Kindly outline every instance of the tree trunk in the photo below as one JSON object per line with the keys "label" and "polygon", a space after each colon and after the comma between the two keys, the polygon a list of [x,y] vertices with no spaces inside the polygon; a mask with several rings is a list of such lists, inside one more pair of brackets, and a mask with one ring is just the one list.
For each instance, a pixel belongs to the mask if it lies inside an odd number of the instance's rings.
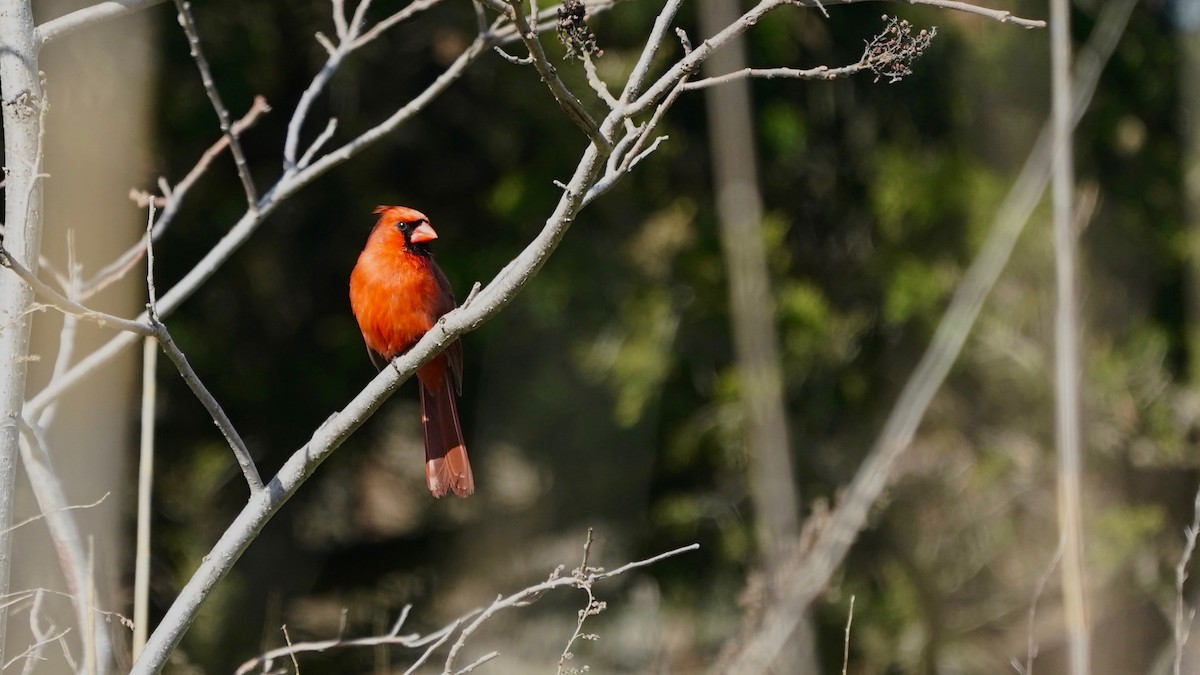
{"label": "tree trunk", "polygon": [[[40,112],[42,94],[31,4],[29,0],[1,0],[0,6],[0,91],[5,147],[4,165],[6,170],[4,248],[18,261],[30,269],[37,269],[42,226],[41,161],[39,142]],[[15,274],[0,272],[0,597],[8,598],[11,565],[12,509],[20,435],[20,419],[25,393],[29,348],[31,291]],[[0,603],[0,664],[7,661],[4,640],[7,618],[7,606]]]}
{"label": "tree trunk", "polygon": [[[774,302],[761,226],[763,210],[757,172],[751,95],[748,80],[741,79],[705,90],[717,212],[729,287],[730,313],[744,419],[744,441],[750,467],[750,490],[754,506],[759,550],[769,579],[799,537],[799,498],[794,479],[783,391]],[[778,662],[789,664],[790,672],[818,672],[810,622],[805,620],[796,633],[791,653],[783,653]],[[729,0],[705,0],[698,5],[701,32],[707,37],[738,19],[738,4]],[[712,56],[705,65],[705,75],[716,76],[746,67],[744,40],[739,38]]]}

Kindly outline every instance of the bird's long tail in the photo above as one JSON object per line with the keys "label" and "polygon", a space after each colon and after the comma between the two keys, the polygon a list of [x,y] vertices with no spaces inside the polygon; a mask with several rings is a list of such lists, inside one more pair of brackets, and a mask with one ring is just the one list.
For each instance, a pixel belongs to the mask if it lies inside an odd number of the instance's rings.
{"label": "bird's long tail", "polygon": [[474,481],[464,442],[453,387],[444,376],[432,388],[423,381],[419,383],[426,456],[427,485],[434,497],[444,497],[451,491],[459,497],[467,497],[474,492]]}

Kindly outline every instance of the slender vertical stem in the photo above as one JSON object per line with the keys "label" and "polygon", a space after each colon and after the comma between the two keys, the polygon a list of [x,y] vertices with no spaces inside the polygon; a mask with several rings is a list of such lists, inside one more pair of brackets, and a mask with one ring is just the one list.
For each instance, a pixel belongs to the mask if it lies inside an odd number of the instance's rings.
{"label": "slender vertical stem", "polygon": [[1071,675],[1085,675],[1090,672],[1090,639],[1086,611],[1082,516],[1082,458],[1080,422],[1080,369],[1077,276],[1076,265],[1078,253],[1077,237],[1074,226],[1072,197],[1073,187],[1071,87],[1070,65],[1071,53],[1068,0],[1051,0],[1052,125],[1054,142],[1052,184],[1056,280],[1057,284],[1055,393],[1056,397],[1056,437],[1059,455],[1058,512],[1064,551],[1062,577]]}
{"label": "slender vertical stem", "polygon": [[[42,90],[38,65],[38,47],[30,0],[0,0],[0,100],[3,118],[5,183],[4,246],[19,262],[32,269],[37,268],[42,226],[41,160],[40,141]],[[11,566],[11,529],[16,459],[19,452],[20,424],[27,376],[32,290],[13,273],[0,272],[0,597],[8,597]],[[0,604],[0,664],[5,662],[4,638],[7,620],[7,607]]]}
{"label": "slender vertical stem", "polygon": [[144,340],[143,359],[141,441],[138,481],[138,494],[134,602],[134,630],[132,654],[135,661],[144,646],[148,632],[149,614],[150,507],[153,481],[156,389],[156,373],[158,346],[155,338],[147,336]]}

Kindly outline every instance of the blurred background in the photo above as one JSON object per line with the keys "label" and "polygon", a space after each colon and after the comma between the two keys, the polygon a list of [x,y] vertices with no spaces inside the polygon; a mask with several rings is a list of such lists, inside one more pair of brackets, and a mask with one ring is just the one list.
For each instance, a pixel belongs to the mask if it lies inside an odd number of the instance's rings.
{"label": "blurred background", "polygon": [[[671,140],[580,216],[536,280],[498,317],[467,337],[462,418],[479,490],[470,500],[432,500],[424,488],[417,392],[409,382],[327,462],[265,529],[215,594],[175,655],[172,672],[220,673],[283,641],[334,637],[345,610],[348,635],[381,633],[410,602],[409,630],[432,631],[468,610],[578,564],[587,527],[596,528],[591,564],[610,567],[697,541],[701,549],[597,586],[609,608],[586,625],[600,640],[575,644],[573,665],[605,673],[701,673],[739,633],[764,556],[759,521],[766,515],[748,466],[745,375],[735,347],[726,254],[714,200],[712,111],[700,91],[684,95],[661,126]],[[858,469],[1048,115],[1048,35],[966,14],[876,2],[853,6],[775,11],[748,33],[746,60],[755,67],[853,64],[893,12],[938,36],[903,82],[757,80],[748,85],[766,274],[776,304],[767,325],[776,348],[798,521],[832,501]],[[1079,186],[1098,195],[1082,234],[1087,562],[1097,673],[1168,672],[1182,526],[1191,519],[1200,435],[1200,307],[1195,230],[1199,226],[1200,2],[1138,3],[1075,139]],[[440,236],[434,254],[462,298],[475,280],[486,282],[538,232],[586,144],[531,68],[486,56],[414,121],[294,196],[166,323],[269,475],[374,376],[347,300],[347,279],[381,204],[407,204],[429,215]],[[813,661],[781,664],[777,672],[840,672],[849,596],[856,596],[849,673],[1009,673],[1036,636],[1041,672],[1062,671],[1064,630],[1057,575],[1051,575],[1031,627],[1029,605],[1057,550],[1052,376],[1054,282],[1048,202],[1036,212],[963,353],[851,555],[812,612]],[[57,40],[44,56],[50,103],[46,251],[63,261],[68,228],[92,233],[92,271],[137,239],[146,218],[125,193],[179,180],[220,133],[170,3]],[[332,31],[329,3],[204,0],[193,9],[223,99],[237,117],[261,94],[275,109],[242,137],[259,186],[275,181],[290,111],[326,56],[312,34]],[[246,489],[226,444],[166,360],[160,371],[151,613],[159,617],[246,499]],[[95,378],[99,390],[74,396],[83,412],[109,402],[99,421],[60,412],[61,466],[101,466],[81,471],[69,494],[79,504],[114,492],[89,518],[107,518],[100,569],[107,606],[128,614],[139,367],[133,358]],[[475,36],[471,5],[447,1],[361,50],[343,66],[313,112],[309,139],[329,115],[340,121],[332,147],[373,126],[426,87]],[[587,598],[579,591],[563,591],[496,617],[470,642],[464,663],[498,648],[487,673],[552,672]],[[245,210],[233,163],[223,155],[206,174],[155,251],[160,293],[185,274]],[[601,74],[623,82],[662,3],[625,1],[593,19]],[[375,649],[306,656],[304,673],[404,672],[413,654]],[[137,281],[97,298],[97,306],[135,314],[145,292]],[[1071,29],[1081,43],[1105,2],[1077,1]],[[1046,18],[1046,3],[1021,0],[1001,5],[1024,17]],[[695,3],[685,3],[680,21],[697,44],[703,35]],[[589,94],[578,60],[558,67],[575,90]],[[52,356],[59,323],[47,315],[36,329]],[[52,564],[13,584],[54,584]],[[25,528],[26,551],[48,547],[44,534]],[[377,0],[368,17],[383,18],[404,3]],[[44,382],[53,358],[42,359],[33,382]],[[35,7],[53,18],[71,3]],[[552,60],[563,49],[547,35]]]}

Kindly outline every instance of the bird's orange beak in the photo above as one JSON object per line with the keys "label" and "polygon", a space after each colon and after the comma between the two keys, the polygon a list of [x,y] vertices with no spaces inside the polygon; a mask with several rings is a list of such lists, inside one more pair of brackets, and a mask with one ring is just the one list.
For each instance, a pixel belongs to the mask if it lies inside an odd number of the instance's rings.
{"label": "bird's orange beak", "polygon": [[438,235],[428,222],[423,222],[411,233],[410,241],[414,243],[420,243],[434,240],[438,238]]}

